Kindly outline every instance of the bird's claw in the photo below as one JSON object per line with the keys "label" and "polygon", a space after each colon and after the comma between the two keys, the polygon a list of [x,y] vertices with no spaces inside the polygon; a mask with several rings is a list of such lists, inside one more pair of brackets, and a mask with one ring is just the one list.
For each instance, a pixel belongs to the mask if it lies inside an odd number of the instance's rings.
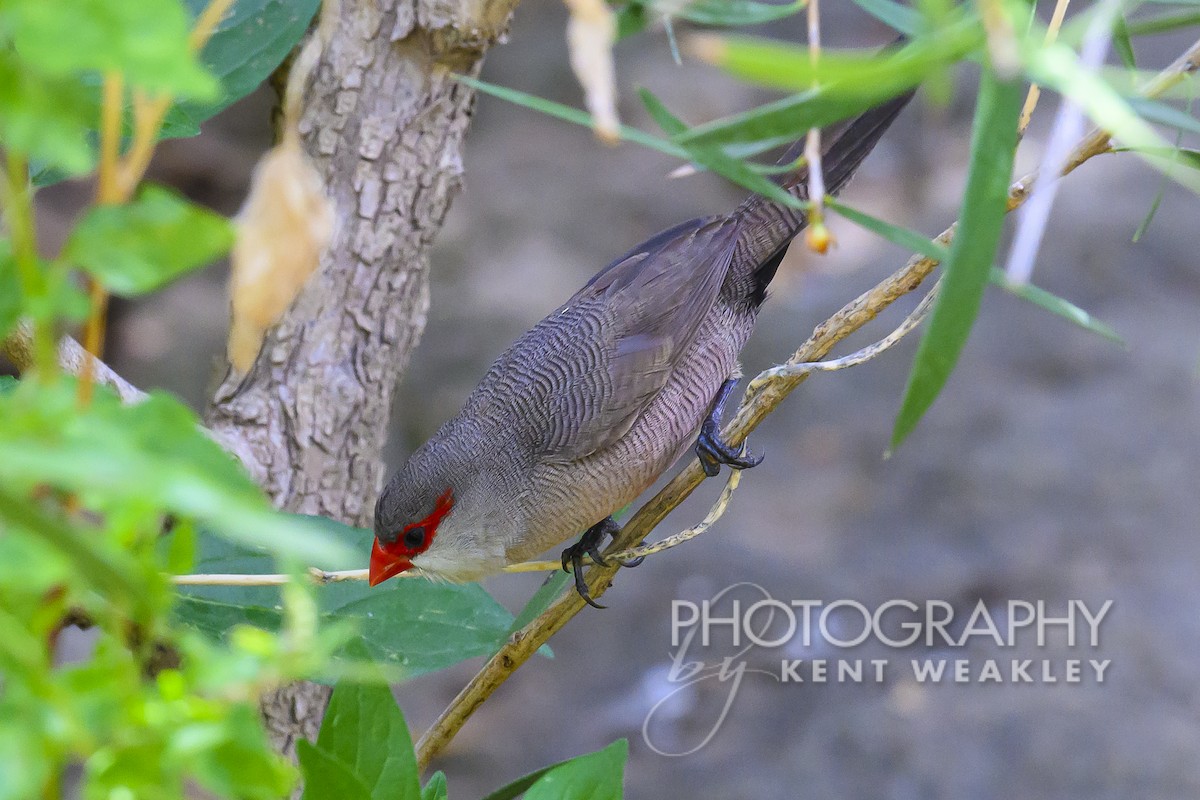
{"label": "bird's claw", "polygon": [[762,462],[764,456],[752,453],[744,444],[736,450],[721,438],[720,430],[724,407],[737,381],[731,378],[725,381],[719,389],[715,397],[709,414],[703,423],[696,445],[695,450],[706,476],[711,477],[718,475],[722,464],[727,465],[734,469],[746,469],[755,467]]}
{"label": "bird's claw", "polygon": [[[583,575],[583,556],[589,556],[595,564],[602,566],[610,566],[612,561],[601,552],[600,547],[606,537],[615,539],[621,528],[610,516],[587,530],[578,542],[563,550],[561,560],[563,571],[573,572],[576,591],[585,602],[595,608],[606,608],[593,600]],[[644,559],[644,555],[631,559],[617,559],[616,562],[623,567],[637,567]]]}
{"label": "bird's claw", "polygon": [[734,469],[746,469],[755,467],[763,461],[764,455],[752,453],[745,444],[736,449],[721,439],[714,425],[711,429],[707,422],[697,440],[695,450],[706,476],[713,477],[719,474],[721,465],[727,465]]}

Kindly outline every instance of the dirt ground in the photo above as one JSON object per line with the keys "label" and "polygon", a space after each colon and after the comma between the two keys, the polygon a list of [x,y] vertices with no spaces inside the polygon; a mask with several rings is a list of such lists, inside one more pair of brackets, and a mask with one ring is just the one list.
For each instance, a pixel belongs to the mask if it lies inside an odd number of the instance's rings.
{"label": "dirt ground", "polygon": [[[809,380],[751,439],[767,460],[746,476],[727,516],[702,538],[619,575],[605,611],[586,610],[552,642],[555,659],[535,658],[481,709],[440,761],[456,797],[479,796],[528,770],[629,737],[628,797],[710,798],[1194,798],[1200,791],[1200,695],[1194,675],[1200,640],[1200,476],[1197,200],[1173,188],[1141,244],[1129,240],[1161,184],[1154,174],[1127,156],[1105,156],[1064,182],[1035,278],[1117,328],[1129,345],[1125,350],[991,288],[979,324],[943,396],[910,440],[888,461],[883,456],[916,341],[859,368]],[[455,408],[504,345],[564,299],[612,257],[672,222],[732,207],[741,193],[706,175],[667,182],[670,159],[631,146],[603,149],[584,131],[485,98],[466,148],[467,181],[433,256],[432,315],[422,346],[398,394],[391,458],[397,464]],[[672,600],[705,600],[737,582],[753,582],[778,599],[945,600],[964,615],[980,600],[1002,612],[1009,600],[1041,601],[1059,611],[1071,600],[1112,604],[1098,646],[1002,647],[976,639],[967,648],[758,649],[744,660],[763,669],[788,658],[890,658],[898,670],[884,682],[784,684],[763,674],[747,673],[710,743],[690,756],[663,756],[653,749],[689,749],[714,727],[730,685],[714,680],[684,688],[670,679]],[[953,219],[964,176],[969,105],[960,94],[949,108],[933,108],[923,97],[908,110],[844,196],[851,203],[933,235]],[[122,308],[112,347],[120,370],[137,383],[171,388],[202,404],[224,336],[222,269],[214,269],[141,304]],[[839,222],[837,249],[824,259],[797,251],[789,257],[743,361],[750,374],[785,358],[817,322],[901,264],[906,254]],[[168,147],[155,172],[225,211],[235,210],[266,134],[260,96],[225,113],[201,138]],[[749,106],[756,94],[696,65],[675,68],[660,35],[621,45],[620,79],[628,121],[650,128],[632,89],[647,85],[692,123]],[[574,104],[579,94],[567,72],[561,7],[547,0],[526,0],[507,43],[489,59],[484,78]],[[1106,679],[1041,685],[919,684],[899,667],[923,657],[984,661],[1107,659]],[[471,664],[401,686],[397,694],[415,732],[423,729],[470,675]],[[836,43],[878,43],[889,35],[844,5],[828,9],[826,36]],[[700,518],[719,490],[715,482],[672,516],[662,531],[673,532]],[[488,583],[501,601],[518,608],[537,582],[508,576]],[[1035,164],[1050,103],[1022,151],[1022,164]],[[897,310],[850,345],[877,339],[901,318]],[[1172,41],[1160,41],[1144,60],[1159,67],[1175,52]],[[732,649],[716,647],[690,657],[717,661]],[[647,742],[642,723],[664,697]],[[793,20],[777,33],[799,37],[802,24]],[[72,189],[59,189],[56,201],[69,207]]]}

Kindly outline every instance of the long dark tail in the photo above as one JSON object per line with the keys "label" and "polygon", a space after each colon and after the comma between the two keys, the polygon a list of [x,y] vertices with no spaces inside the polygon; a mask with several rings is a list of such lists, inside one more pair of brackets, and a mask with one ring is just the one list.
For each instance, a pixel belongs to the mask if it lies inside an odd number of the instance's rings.
{"label": "long dark tail", "polygon": [[[736,213],[742,220],[742,233],[736,248],[731,272],[734,276],[748,274],[750,278],[747,294],[752,307],[761,304],[790,243],[807,225],[807,216],[801,211],[777,204],[760,195],[753,195],[745,200]],[[828,130],[823,138],[823,172],[827,193],[835,195],[847,184],[858,168],[915,93],[915,88],[869,110],[849,122]],[[780,177],[776,182],[799,199],[808,199],[808,170],[802,169]],[[802,155],[804,145],[803,141],[793,144],[780,160],[780,164],[792,163]]]}

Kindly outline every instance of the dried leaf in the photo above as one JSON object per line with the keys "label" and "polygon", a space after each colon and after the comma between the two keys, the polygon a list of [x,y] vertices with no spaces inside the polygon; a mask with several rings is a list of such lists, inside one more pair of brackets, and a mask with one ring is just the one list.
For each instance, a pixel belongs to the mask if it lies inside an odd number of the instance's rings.
{"label": "dried leaf", "polygon": [[232,315],[227,350],[230,363],[240,372],[247,373],[257,356],[266,330],[278,321],[316,268],[333,232],[334,218],[333,206],[324,193],[321,179],[302,151],[298,137],[293,130],[286,133],[282,142],[262,157],[256,168],[250,193],[237,220],[238,237],[233,249],[230,288]]}
{"label": "dried leaf", "polygon": [[604,0],[564,0],[572,16],[566,28],[572,67],[585,92],[585,103],[592,116],[593,129],[596,135],[607,144],[615,144],[619,139],[620,123],[616,107],[615,71],[612,48],[617,32],[617,17]]}

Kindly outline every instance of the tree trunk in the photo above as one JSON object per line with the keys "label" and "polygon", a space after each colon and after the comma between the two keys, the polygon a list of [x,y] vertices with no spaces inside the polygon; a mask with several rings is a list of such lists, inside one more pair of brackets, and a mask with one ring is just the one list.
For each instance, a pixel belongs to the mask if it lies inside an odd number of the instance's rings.
{"label": "tree trunk", "polygon": [[[453,73],[477,75],[486,50],[504,36],[515,0],[340,0],[336,27],[311,78],[300,123],[303,142],[336,207],[337,229],[319,268],[278,325],[267,334],[256,362],[247,376],[229,376],[217,390],[206,420],[219,435],[245,444],[253,474],[280,508],[370,527],[374,499],[385,475],[380,451],[386,438],[392,390],[423,330],[428,308],[428,250],[462,181],[461,145],[471,116],[474,93],[453,79]],[[329,688],[305,683],[284,687],[263,700],[263,714],[277,746],[292,758],[296,739],[314,737],[328,700]]]}

